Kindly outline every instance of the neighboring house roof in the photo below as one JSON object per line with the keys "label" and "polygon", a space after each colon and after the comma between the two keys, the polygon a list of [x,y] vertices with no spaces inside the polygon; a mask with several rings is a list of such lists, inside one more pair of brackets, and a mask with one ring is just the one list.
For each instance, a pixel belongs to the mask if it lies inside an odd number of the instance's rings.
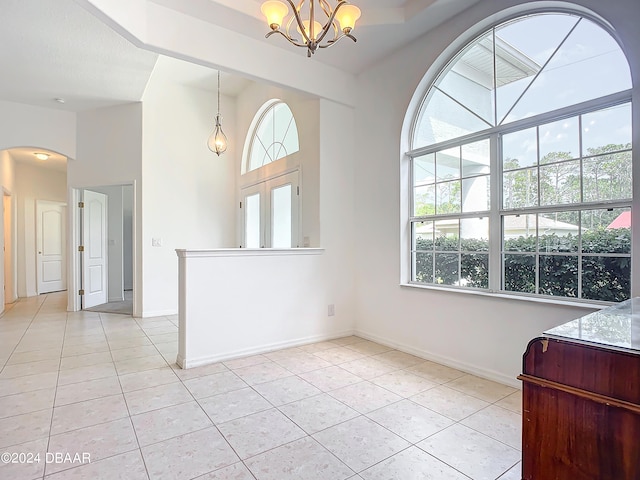
{"label": "neighboring house roof", "polygon": [[[525,215],[512,215],[504,217],[504,228],[506,232],[520,231],[528,229],[535,229],[536,215],[534,214],[529,214]],[[540,231],[548,230],[572,232],[578,232],[579,226],[545,217],[541,216],[538,219],[538,227]]]}
{"label": "neighboring house roof", "polygon": [[[536,221],[536,214],[524,214],[520,215],[509,215],[504,218],[504,228],[506,236],[521,235],[528,230],[535,235]],[[541,232],[545,232],[552,231],[558,233],[573,233],[577,234],[580,226],[564,222],[541,216],[538,220],[538,227]],[[457,232],[459,223],[457,219],[450,219],[436,220],[436,232],[452,231]],[[432,226],[430,221],[416,227],[416,232],[420,234],[430,234]]]}
{"label": "neighboring house roof", "polygon": [[630,228],[631,226],[631,211],[624,211],[606,227],[607,229]]}

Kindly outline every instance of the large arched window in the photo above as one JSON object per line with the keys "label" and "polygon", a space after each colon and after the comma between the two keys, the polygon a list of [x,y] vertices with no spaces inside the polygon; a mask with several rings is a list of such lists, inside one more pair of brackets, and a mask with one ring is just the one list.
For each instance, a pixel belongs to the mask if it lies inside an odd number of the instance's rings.
{"label": "large arched window", "polygon": [[445,285],[530,295],[556,296],[597,301],[620,301],[630,297],[631,271],[631,79],[627,60],[611,34],[596,22],[577,14],[550,12],[523,16],[493,27],[467,44],[434,79],[414,119],[410,142],[411,183],[410,187],[411,283]]}
{"label": "large arched window", "polygon": [[273,100],[264,105],[254,121],[254,127],[247,157],[247,165],[246,172],[251,171],[299,151],[298,132],[294,116],[287,104],[279,100]]}

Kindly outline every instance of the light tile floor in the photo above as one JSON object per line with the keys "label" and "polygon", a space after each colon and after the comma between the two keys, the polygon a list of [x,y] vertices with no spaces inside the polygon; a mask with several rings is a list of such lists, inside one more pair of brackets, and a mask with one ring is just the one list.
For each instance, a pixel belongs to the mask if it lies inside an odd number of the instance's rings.
{"label": "light tile floor", "polygon": [[327,480],[418,480],[511,480],[520,479],[520,391],[495,383],[356,337],[342,338],[182,371],[174,363],[177,351],[177,319],[173,317],[134,319],[128,316],[87,312],[67,313],[65,293],[23,299],[9,308],[0,320],[0,451],[5,453],[0,464],[0,479],[90,479]]}

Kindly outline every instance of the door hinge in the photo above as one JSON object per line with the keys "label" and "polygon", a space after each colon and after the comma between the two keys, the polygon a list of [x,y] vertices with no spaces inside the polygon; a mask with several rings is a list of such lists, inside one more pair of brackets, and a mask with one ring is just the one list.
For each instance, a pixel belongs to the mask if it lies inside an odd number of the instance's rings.
{"label": "door hinge", "polygon": [[80,252],[84,252],[84,246],[80,245],[82,246],[78,246],[78,251]]}
{"label": "door hinge", "polygon": [[80,208],[84,208],[84,202],[78,202],[78,207]]}
{"label": "door hinge", "polygon": [[240,202],[240,210],[242,207],[242,202]]}
{"label": "door hinge", "polygon": [[79,295],[84,296],[85,294],[85,293],[84,289],[80,289],[78,292]]}
{"label": "door hinge", "polygon": [[298,197],[300,193],[300,189],[298,185],[297,187],[297,193]]}

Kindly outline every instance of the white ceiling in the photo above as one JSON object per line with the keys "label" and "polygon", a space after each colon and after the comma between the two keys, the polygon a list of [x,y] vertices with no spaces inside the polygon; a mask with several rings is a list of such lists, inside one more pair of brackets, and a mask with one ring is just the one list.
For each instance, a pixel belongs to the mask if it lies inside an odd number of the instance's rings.
{"label": "white ceiling", "polygon": [[[0,99],[71,111],[80,111],[140,100],[158,55],[133,45],[72,0],[1,0],[0,8],[3,27],[0,31],[0,64],[6,66],[0,76]],[[345,38],[333,48],[318,51],[310,61],[320,61],[356,73],[479,0],[352,0],[362,9],[362,16],[353,33],[359,39],[356,44]],[[148,0],[274,45],[287,49],[296,49],[280,37],[263,38],[268,29],[260,11],[261,0]],[[198,88],[215,89],[215,70],[185,64],[181,69],[175,61],[177,78]],[[235,96],[249,82],[223,75],[222,88],[224,94]],[[64,98],[65,104],[56,102],[55,98]],[[304,49],[298,48],[300,55],[306,56]]]}
{"label": "white ceiling", "polygon": [[[71,111],[78,111],[131,102],[139,101],[157,58],[156,54],[135,47],[71,0],[3,0],[0,4],[0,17],[2,21],[0,32],[0,64],[4,66],[0,78],[0,99]],[[56,103],[55,98],[65,98],[65,104]]]}
{"label": "white ceiling", "polygon": [[[140,101],[149,78],[157,64],[156,75],[162,75],[169,80],[212,91],[216,88],[216,70],[176,60],[157,62],[158,54],[136,47],[72,0],[0,0],[0,15],[3,27],[0,31],[0,64],[4,66],[0,78],[0,100],[9,101],[76,112],[126,103]],[[353,33],[359,39],[356,44],[345,38],[334,48],[319,50],[310,61],[319,61],[355,74],[480,0],[352,0],[362,11],[362,16]],[[233,31],[240,32],[259,41],[269,42],[283,49],[297,49],[278,36],[263,38],[268,29],[260,11],[261,0],[147,0]],[[222,74],[221,89],[225,95],[235,96],[252,81],[229,74]],[[20,161],[34,161],[33,151],[12,150],[12,155]],[[48,161],[37,164],[58,168],[63,164],[54,156]],[[306,50],[298,48],[300,56],[306,56]]]}

